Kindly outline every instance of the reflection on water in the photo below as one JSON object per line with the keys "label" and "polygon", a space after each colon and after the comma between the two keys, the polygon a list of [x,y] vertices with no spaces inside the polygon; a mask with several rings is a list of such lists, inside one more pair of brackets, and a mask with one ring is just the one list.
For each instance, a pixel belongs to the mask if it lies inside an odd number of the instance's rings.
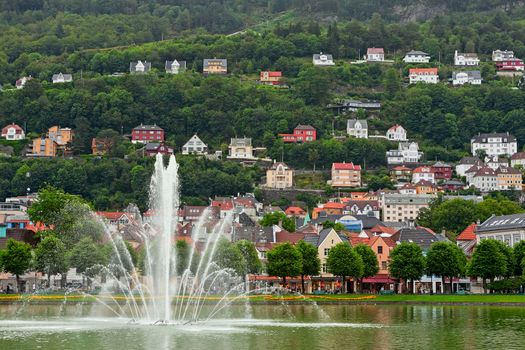
{"label": "reflection on water", "polygon": [[255,305],[251,307],[252,317],[246,320],[246,306],[235,306],[217,320],[193,325],[177,325],[157,326],[133,323],[128,320],[89,315],[91,306],[78,304],[64,307],[53,305],[26,305],[21,312],[19,305],[0,305],[0,349],[126,349],[204,349],[208,350],[235,349],[386,349],[523,349],[525,341],[525,309],[516,307],[431,306],[425,305],[321,305]]}

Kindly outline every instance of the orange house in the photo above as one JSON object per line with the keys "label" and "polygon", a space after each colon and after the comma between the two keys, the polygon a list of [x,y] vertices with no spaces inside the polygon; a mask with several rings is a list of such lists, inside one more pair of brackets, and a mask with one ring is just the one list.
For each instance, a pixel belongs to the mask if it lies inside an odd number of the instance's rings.
{"label": "orange house", "polygon": [[377,236],[373,236],[370,240],[368,244],[377,256],[379,266],[379,270],[378,274],[381,275],[389,274],[388,268],[390,257],[391,252],[395,246],[395,242],[391,238],[387,237]]}
{"label": "orange house", "polygon": [[43,137],[39,138],[33,140],[32,154],[30,154],[34,156],[51,157],[55,157],[59,151],[62,151],[65,155],[71,151],[71,143],[74,137],[74,133],[72,129],[68,128],[62,128],[59,126],[54,126],[48,129],[47,137]]}

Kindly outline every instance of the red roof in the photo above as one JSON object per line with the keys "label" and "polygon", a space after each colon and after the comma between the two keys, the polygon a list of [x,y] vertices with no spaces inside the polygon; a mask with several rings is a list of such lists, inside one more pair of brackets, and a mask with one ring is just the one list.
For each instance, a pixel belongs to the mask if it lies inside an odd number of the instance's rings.
{"label": "red roof", "polygon": [[265,73],[267,72],[269,77],[282,77],[282,72],[278,71],[263,71],[262,73],[261,71],[261,76]]}
{"label": "red roof", "polygon": [[432,169],[430,167],[426,167],[422,166],[424,167],[418,167],[415,169],[414,169],[413,173],[432,173]]}
{"label": "red roof", "polygon": [[514,154],[511,157],[512,160],[525,159],[525,152],[518,152]]}
{"label": "red roof", "polygon": [[232,200],[222,201],[217,201],[215,200],[211,202],[211,206],[214,207],[220,207],[220,210],[225,211],[233,210],[233,202]]}
{"label": "red roof", "polygon": [[373,236],[368,243],[369,246],[372,246],[377,240],[381,239],[385,244],[391,248],[394,248],[396,245],[394,241],[389,237]]}
{"label": "red roof", "polygon": [[384,54],[384,49],[382,48],[368,48],[367,53],[368,54]]}
{"label": "red roof", "polygon": [[361,170],[361,169],[360,165],[354,165],[351,161],[350,163],[346,163],[342,162],[344,163],[333,163],[332,168],[336,170]]}
{"label": "red roof", "polygon": [[438,68],[413,68],[409,69],[409,74],[428,74],[428,73],[436,75],[438,74]]}
{"label": "red roof", "polygon": [[457,236],[456,240],[467,241],[476,240],[475,230],[477,226],[477,224],[476,223],[472,223],[464,230]]}
{"label": "red roof", "polygon": [[111,221],[112,220],[117,220],[123,216],[128,214],[124,212],[106,212],[100,211],[95,213],[97,214],[97,215],[105,218]]}
{"label": "red roof", "polygon": [[276,232],[275,236],[276,238],[276,243],[281,243],[288,242],[294,244],[303,239],[305,235],[304,233],[291,233],[285,230],[281,230],[283,231]]}
{"label": "red roof", "polygon": [[306,214],[305,210],[299,207],[295,207],[291,206],[293,207],[289,207],[285,210],[285,214],[288,215],[306,215]]}
{"label": "red roof", "polygon": [[379,275],[379,274],[374,276],[365,278],[362,279],[362,283],[395,283],[396,281],[389,276],[387,275]]}
{"label": "red roof", "polygon": [[394,235],[397,231],[398,230],[392,227],[377,225],[370,229],[371,232],[376,233],[385,233],[393,235],[393,233]]}
{"label": "red roof", "polygon": [[14,128],[16,132],[16,134],[20,134],[24,131],[23,130],[19,125],[13,123],[6,126],[2,129],[2,135],[7,134],[8,129],[10,128]]}
{"label": "red roof", "polygon": [[397,124],[395,125],[390,128],[389,129],[389,130],[394,131],[396,131],[399,127],[400,129],[401,125]]}
{"label": "red roof", "polygon": [[411,171],[413,170],[405,166],[395,166],[397,167],[393,167],[392,170],[397,171]]}
{"label": "red roof", "polygon": [[343,209],[345,206],[345,204],[334,202],[328,202],[324,204],[323,205],[323,209]]}

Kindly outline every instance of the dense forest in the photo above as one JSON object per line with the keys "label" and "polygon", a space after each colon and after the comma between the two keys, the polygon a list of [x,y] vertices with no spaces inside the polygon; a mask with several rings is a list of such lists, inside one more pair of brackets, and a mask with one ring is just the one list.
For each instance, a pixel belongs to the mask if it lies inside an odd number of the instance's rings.
{"label": "dense forest", "polygon": [[[328,169],[333,161],[352,161],[372,170],[380,170],[386,167],[385,151],[397,146],[384,140],[333,139],[344,134],[348,117],[368,118],[371,135],[381,135],[396,122],[408,128],[409,138],[419,142],[427,160],[455,161],[468,154],[470,138],[479,132],[510,131],[517,137],[521,148],[525,143],[525,91],[519,88],[518,80],[498,77],[489,56],[494,49],[511,49],[521,58],[525,57],[525,27],[522,3],[515,1],[470,1],[459,3],[444,1],[306,1],[257,1],[225,0],[220,2],[194,1],[101,1],[28,0],[14,2],[0,1],[0,85],[0,125],[14,122],[24,126],[31,137],[44,133],[52,125],[74,128],[76,133],[73,149],[76,156],[90,153],[91,138],[110,135],[116,141],[108,159],[43,160],[2,160],[2,197],[23,193],[27,187],[36,189],[47,183],[84,196],[101,208],[117,208],[131,201],[146,201],[138,188],[132,189],[132,170],[143,166],[146,175],[151,169],[151,161],[136,157],[136,148],[124,138],[139,123],[155,123],[166,130],[168,144],[178,149],[196,132],[212,150],[226,151],[230,137],[253,137],[255,146],[264,146],[268,157],[285,161],[295,168]],[[190,171],[211,171],[202,181],[188,187],[186,196],[204,198],[213,195],[249,191],[262,174],[255,168],[244,169],[234,164],[193,160]],[[480,54],[483,85],[454,88],[446,84],[454,69],[451,65],[454,49]],[[432,62],[424,66],[439,66],[441,84],[406,86],[409,66],[401,61],[405,52],[414,49],[429,52]],[[339,115],[325,107],[339,98],[375,99],[382,102],[381,112]],[[305,145],[283,144],[276,134],[291,132],[297,124],[311,124],[317,129],[320,140]],[[229,76],[202,77],[202,59],[212,57],[228,58]],[[273,89],[256,84],[259,72],[266,69],[281,70],[290,89]],[[392,64],[350,64],[372,46],[383,47]],[[395,14],[423,5],[449,9],[419,21],[408,21]],[[130,62],[140,60],[152,61],[152,74],[112,76],[114,72],[127,72]],[[333,54],[337,64],[333,67],[313,68],[311,54],[321,51]],[[187,72],[175,76],[164,73],[164,61],[173,58],[187,61]],[[81,171],[82,186],[75,190],[59,180],[68,167]],[[115,163],[113,176],[123,182],[98,181],[95,168]],[[51,75],[59,72],[74,74],[74,83],[50,84]],[[34,78],[21,91],[13,88],[15,79],[30,75]],[[40,178],[30,176],[31,184],[20,183],[26,173],[39,173],[40,168],[50,170]],[[222,35],[244,29],[253,28],[233,35]],[[13,144],[16,156],[22,149]],[[221,188],[219,178],[229,184]]]}

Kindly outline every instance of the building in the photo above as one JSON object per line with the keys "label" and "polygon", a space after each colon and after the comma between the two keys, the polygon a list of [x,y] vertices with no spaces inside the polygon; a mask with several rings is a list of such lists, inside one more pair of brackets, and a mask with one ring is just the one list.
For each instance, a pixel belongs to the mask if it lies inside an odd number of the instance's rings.
{"label": "building", "polygon": [[266,176],[266,187],[280,189],[289,188],[293,187],[293,170],[284,163],[282,162],[274,162],[271,167],[267,169]]}
{"label": "building", "polygon": [[382,214],[382,221],[387,222],[412,222],[416,220],[421,209],[428,208],[431,201],[438,197],[434,195],[418,195],[410,194],[412,195],[393,193],[384,193],[381,198]]}
{"label": "building", "polygon": [[227,158],[232,159],[255,159],[254,154],[254,149],[252,145],[252,138],[232,138],[229,147],[229,154]]}
{"label": "building", "polygon": [[410,182],[412,179],[412,169],[405,166],[400,165],[393,167],[390,171],[390,175],[393,181],[397,182],[401,181],[402,182]]}
{"label": "building", "polygon": [[360,215],[367,215],[372,212],[374,216],[379,219],[380,217],[380,208],[378,200],[348,200],[344,202],[343,214]]}
{"label": "building", "polygon": [[320,54],[314,54],[313,57],[313,65],[316,66],[331,66],[335,65],[334,61],[333,60],[333,56],[330,54],[323,54],[323,52],[320,52]]}
{"label": "building", "polygon": [[491,156],[489,157],[485,157],[485,165],[496,171],[498,168],[503,167],[507,167],[509,166],[509,162],[507,158],[496,156]]}
{"label": "building", "polygon": [[284,143],[294,143],[311,142],[316,140],[316,129],[310,125],[303,125],[299,124],[294,130],[293,134],[278,134],[282,138]]}
{"label": "building", "polygon": [[497,175],[495,171],[489,167],[485,166],[481,168],[473,175],[470,185],[472,185],[478,189],[483,192],[487,192],[494,191],[498,189],[497,184]]}
{"label": "building", "polygon": [[521,191],[523,186],[522,184],[523,182],[522,173],[520,170],[510,167],[500,167],[496,170],[497,182],[496,187],[500,190],[517,190]]}
{"label": "building", "polygon": [[136,62],[130,62],[130,73],[133,74],[142,74],[147,73],[151,71],[151,62],[143,61],[139,60]]}
{"label": "building", "polygon": [[391,239],[398,243],[408,242],[415,243],[425,252],[429,250],[433,243],[441,241],[448,241],[444,235],[440,235],[436,234],[429,229],[422,227],[417,227],[413,228],[403,228],[398,231],[392,235]]}
{"label": "building", "polygon": [[477,54],[475,53],[460,53],[456,50],[454,54],[454,65],[459,66],[478,66],[480,61]]}
{"label": "building", "polygon": [[438,68],[409,68],[409,83],[411,84],[422,83],[437,84],[439,81]]}
{"label": "building", "polygon": [[396,124],[387,130],[386,134],[386,138],[389,140],[394,141],[407,141],[407,132],[405,128],[398,124]]}
{"label": "building", "polygon": [[331,183],[330,183],[332,187],[361,187],[361,165],[354,165],[352,162],[348,163],[342,162],[344,163],[333,163],[331,173]]}
{"label": "building", "polygon": [[355,112],[361,109],[368,111],[377,111],[381,109],[381,105],[380,101],[365,100],[361,101],[361,100],[346,99],[344,100],[339,100],[333,104],[328,105],[327,108],[335,110],[339,113],[344,113],[349,111],[351,112]]}
{"label": "building", "polygon": [[492,53],[492,61],[497,62],[505,60],[514,58],[514,53],[513,51],[501,50],[497,49],[499,50],[494,50]]}
{"label": "building", "polygon": [[179,61],[175,59],[172,61],[166,60],[165,63],[165,72],[169,74],[178,74],[186,70],[186,61]]}
{"label": "building", "polygon": [[517,152],[511,156],[510,165],[513,167],[520,166],[523,168],[525,168],[525,152]]}
{"label": "building", "polygon": [[262,84],[269,85],[279,85],[281,84],[282,76],[282,72],[278,71],[261,71],[260,74],[260,81]]}
{"label": "building", "polygon": [[209,153],[208,152],[208,146],[196,135],[198,134],[195,134],[183,145],[182,150],[182,154],[184,155],[193,154],[197,154],[201,155]]}
{"label": "building", "polygon": [[368,138],[368,127],[367,120],[348,119],[350,120],[347,120],[347,132],[349,136],[352,136],[358,138]]}
{"label": "building", "polygon": [[367,51],[366,60],[369,62],[383,62],[385,59],[384,49],[382,48],[368,48]]}
{"label": "building", "polygon": [[54,74],[52,77],[52,82],[53,84],[58,83],[65,83],[72,82],[73,80],[73,78],[71,74],[64,74],[60,72],[59,74]]}
{"label": "building", "polygon": [[417,188],[414,184],[410,183],[406,183],[398,189],[400,194],[411,195],[416,195],[417,193]]}
{"label": "building", "polygon": [[432,182],[425,180],[421,180],[415,184],[416,192],[416,194],[420,195],[421,194],[437,194],[438,190],[437,186],[435,186]]}
{"label": "building", "polygon": [[17,89],[23,89],[28,81],[32,80],[32,76],[26,76],[28,77],[23,77],[19,79],[15,82],[15,85]]}
{"label": "building", "polygon": [[368,244],[377,256],[379,269],[378,275],[389,275],[388,267],[390,260],[390,253],[396,246],[394,241],[389,237],[383,237],[382,235],[378,235],[370,238]]}
{"label": "building", "polygon": [[494,239],[506,243],[508,246],[513,247],[522,240],[525,240],[525,213],[517,214],[499,216],[493,216],[477,226],[475,232],[477,239],[477,243],[484,239]]}
{"label": "building", "polygon": [[411,51],[407,53],[403,59],[404,63],[428,63],[430,60],[431,56],[428,54],[424,52],[420,51]]}
{"label": "building", "polygon": [[428,181],[433,184],[436,182],[435,175],[432,168],[427,166],[420,166],[422,167],[418,167],[413,170],[412,179],[412,183],[416,184],[422,180]]}
{"label": "building", "polygon": [[470,169],[475,165],[479,166],[483,166],[483,162],[477,157],[463,157],[455,167],[456,174],[459,176],[466,176],[466,172]]}
{"label": "building", "polygon": [[349,243],[348,238],[342,234],[338,234],[333,228],[328,228],[320,231],[319,235],[307,235],[304,237],[304,241],[313,245],[318,248],[318,256],[320,260],[321,264],[321,276],[332,276],[328,271],[326,261],[328,257],[329,252],[331,248],[340,243]]}
{"label": "building", "polygon": [[473,71],[454,71],[452,75],[452,82],[454,86],[462,85],[466,84],[477,85],[481,85],[482,81],[481,72],[477,70]]}
{"label": "building", "polygon": [[423,152],[419,151],[418,143],[414,142],[400,142],[397,150],[390,150],[386,152],[387,160],[387,164],[392,165],[404,164],[409,163],[418,163],[423,156]]}
{"label": "building", "polygon": [[25,137],[25,133],[22,127],[14,123],[13,123],[3,127],[1,133],[1,137],[6,139],[7,140],[23,140]]}
{"label": "building", "polygon": [[516,58],[511,58],[509,59],[505,59],[501,61],[496,62],[496,66],[497,70],[502,71],[524,71],[525,67],[523,60]]}
{"label": "building", "polygon": [[450,180],[452,177],[452,168],[453,167],[448,164],[439,161],[432,165],[431,170],[434,173],[434,177],[436,182],[442,180]]}
{"label": "building", "polygon": [[512,135],[508,133],[495,133],[479,134],[471,139],[471,150],[472,154],[476,156],[478,151],[484,151],[487,156],[499,156],[506,155],[511,156],[517,152],[517,142],[516,137]]}
{"label": "building", "polygon": [[477,225],[476,223],[472,223],[456,237],[456,243],[458,247],[462,249],[466,256],[471,257],[476,244],[477,238],[475,232]]}
{"label": "building", "polygon": [[144,150],[144,155],[149,156],[155,156],[159,153],[165,155],[172,155],[174,151],[173,148],[168,146],[163,143],[165,142],[149,142],[145,145]]}
{"label": "building", "polygon": [[100,156],[105,155],[110,151],[114,144],[114,143],[113,139],[106,137],[104,138],[92,138],[91,147],[93,156],[94,155]]}
{"label": "building", "polygon": [[210,74],[227,74],[227,59],[219,59],[213,58],[215,59],[204,59],[203,62],[203,74],[207,75]]}
{"label": "building", "polygon": [[142,125],[136,127],[132,129],[132,137],[131,142],[135,144],[136,143],[140,143],[159,142],[164,141],[165,135],[164,130],[155,124],[153,125],[146,125],[140,124]]}
{"label": "building", "polygon": [[456,180],[445,180],[441,185],[444,191],[445,190],[454,192],[465,189],[465,185],[462,181]]}
{"label": "building", "polygon": [[60,152],[63,156],[69,154],[71,150],[71,144],[75,133],[69,128],[62,128],[59,126],[54,126],[49,129],[46,137],[41,137],[33,140],[32,151],[28,156],[47,157],[56,157]]}

